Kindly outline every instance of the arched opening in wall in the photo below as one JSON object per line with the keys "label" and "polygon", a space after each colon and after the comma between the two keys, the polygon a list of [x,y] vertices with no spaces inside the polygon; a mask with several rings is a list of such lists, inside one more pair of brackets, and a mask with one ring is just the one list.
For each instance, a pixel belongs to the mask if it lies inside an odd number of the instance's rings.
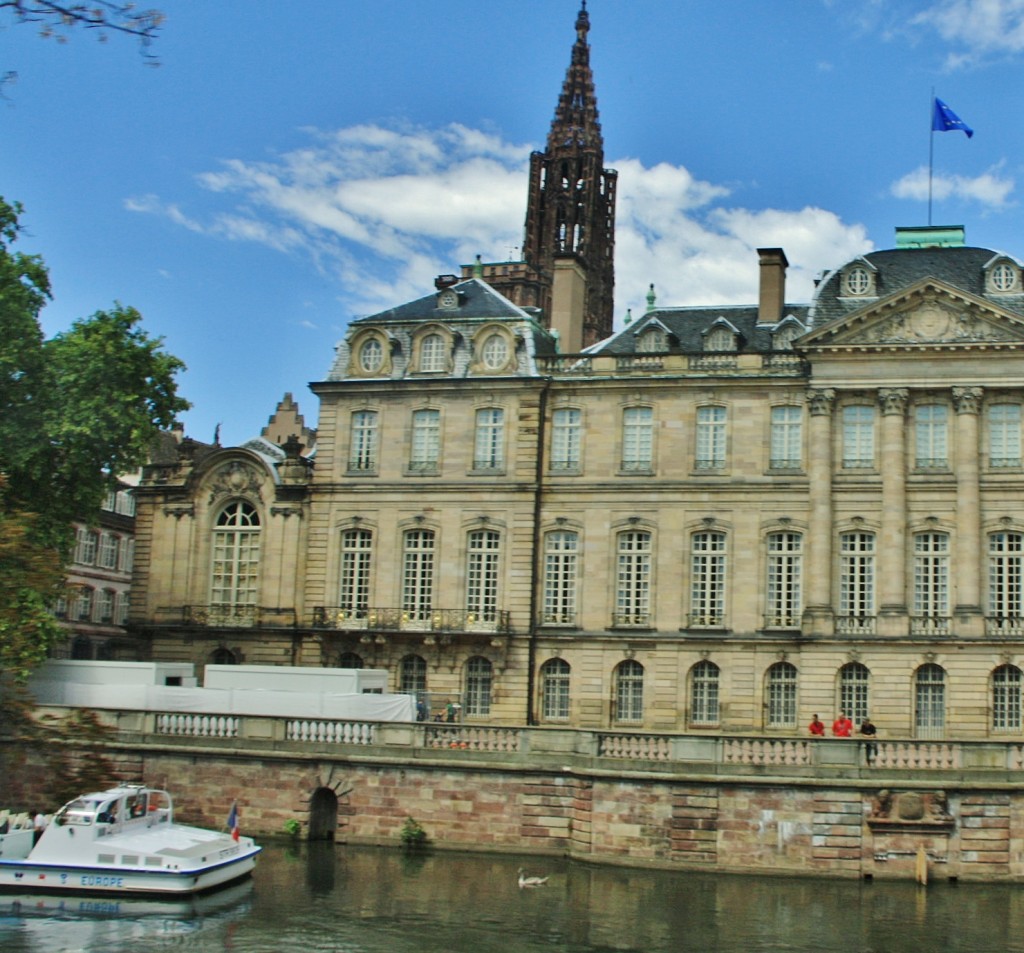
{"label": "arched opening in wall", "polygon": [[312,841],[323,840],[333,840],[338,824],[338,796],[332,789],[325,787],[320,787],[312,795],[309,806],[309,816],[308,839]]}
{"label": "arched opening in wall", "polygon": [[238,660],[235,653],[230,649],[223,647],[219,647],[210,654],[210,663],[217,665],[231,665],[238,664]]}

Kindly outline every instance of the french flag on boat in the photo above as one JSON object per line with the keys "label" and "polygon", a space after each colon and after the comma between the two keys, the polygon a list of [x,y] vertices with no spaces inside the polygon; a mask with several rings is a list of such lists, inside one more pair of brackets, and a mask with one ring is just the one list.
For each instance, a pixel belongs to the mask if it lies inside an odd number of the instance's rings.
{"label": "french flag on boat", "polygon": [[239,812],[237,802],[233,802],[227,820],[227,826],[234,840],[238,841],[240,836],[239,827]]}

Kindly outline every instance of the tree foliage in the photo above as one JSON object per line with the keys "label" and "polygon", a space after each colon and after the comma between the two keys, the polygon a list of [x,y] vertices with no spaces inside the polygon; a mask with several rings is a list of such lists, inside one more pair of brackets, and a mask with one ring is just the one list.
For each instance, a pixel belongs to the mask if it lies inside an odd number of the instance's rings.
{"label": "tree foliage", "polygon": [[147,449],[158,431],[169,427],[189,403],[177,395],[176,377],[185,364],[163,349],[163,338],[151,338],[140,326],[142,318],[136,309],[119,305],[75,322],[67,331],[44,341],[38,315],[49,294],[49,279],[41,258],[14,252],[11,247],[18,237],[20,207],[0,200],[0,323],[5,331],[0,337],[0,470],[6,477],[5,508],[35,515],[31,538],[58,548],[66,556],[70,550],[72,520],[93,521],[107,492],[117,487],[117,476],[134,470],[145,461]]}
{"label": "tree foliage", "polygon": [[125,34],[136,37],[145,53],[157,37],[166,17],[157,9],[137,9],[134,3],[121,0],[91,0],[87,4],[70,0],[0,0],[0,8],[11,11],[18,22],[38,24],[40,36],[65,42],[70,31],[79,28],[96,31],[100,39],[104,41],[111,32]]}

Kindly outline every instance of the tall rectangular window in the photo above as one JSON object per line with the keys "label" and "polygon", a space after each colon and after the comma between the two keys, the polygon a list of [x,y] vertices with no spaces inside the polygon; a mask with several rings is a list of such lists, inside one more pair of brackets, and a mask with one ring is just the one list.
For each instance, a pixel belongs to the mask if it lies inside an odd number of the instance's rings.
{"label": "tall rectangular window", "polygon": [[98,621],[105,623],[112,623],[114,620],[114,610],[115,594],[113,590],[106,589],[99,591],[97,598],[97,611]]}
{"label": "tall rectangular window", "polygon": [[840,535],[839,617],[836,624],[844,630],[873,632],[875,612],[875,553],[876,543],[874,533],[852,532]]}
{"label": "tall rectangular window", "polygon": [[940,404],[918,405],[915,409],[915,466],[920,469],[948,468],[948,440],[947,407]]}
{"label": "tall rectangular window", "polygon": [[342,532],[341,549],[341,566],[339,586],[339,609],[345,613],[345,618],[365,618],[369,603],[373,533],[366,529],[354,529]]}
{"label": "tall rectangular window", "polygon": [[349,469],[353,471],[373,471],[377,470],[378,450],[378,412],[365,410],[352,413],[351,438],[349,460]]}
{"label": "tall rectangular window", "polygon": [[852,405],[842,408],[842,464],[844,468],[873,468],[875,464],[875,409],[867,405]]}
{"label": "tall rectangular window", "polygon": [[468,540],[468,554],[466,608],[472,622],[494,623],[497,619],[498,605],[499,563],[501,536],[497,531],[478,530],[470,533]]}
{"label": "tall rectangular window", "polygon": [[919,533],[914,538],[914,603],[913,610],[917,631],[932,631],[943,632],[948,628],[949,606],[949,536],[944,533]]}
{"label": "tall rectangular window", "polygon": [[543,608],[542,624],[571,625],[576,623],[577,562],[578,552],[578,536],[575,532],[555,531],[545,535]]}
{"label": "tall rectangular window", "polygon": [[429,530],[414,530],[405,533],[403,553],[402,602],[403,615],[413,622],[430,621],[433,599],[434,561],[435,534]]}
{"label": "tall rectangular window", "polygon": [[473,468],[477,470],[501,470],[504,466],[504,411],[499,408],[485,408],[477,410],[475,420],[474,460]]}
{"label": "tall rectangular window", "polygon": [[995,731],[1020,731],[1022,724],[1022,674],[1020,669],[1013,665],[1005,664],[995,669],[992,676],[992,726]]}
{"label": "tall rectangular window", "polygon": [[717,532],[704,532],[693,535],[691,543],[691,600],[689,625],[696,627],[722,627],[725,621],[726,544],[726,534]]}
{"label": "tall rectangular window", "polygon": [[258,603],[258,589],[260,562],[260,522],[258,514],[252,505],[243,501],[235,501],[226,505],[217,518],[212,538],[212,556],[210,600],[214,606],[223,607],[213,615],[218,620],[229,619],[233,621],[254,621],[254,615],[232,611],[240,607],[255,607]]}
{"label": "tall rectangular window", "polygon": [[551,469],[556,470],[576,470],[580,468],[582,431],[581,424],[581,410],[574,408],[560,408],[555,410],[552,416],[551,457]]}
{"label": "tall rectangular window", "polygon": [[98,543],[98,534],[83,527],[79,527],[76,531],[76,545],[74,557],[74,562],[84,565],[95,565]]}
{"label": "tall rectangular window", "polygon": [[791,728],[796,726],[797,702],[797,670],[790,662],[777,662],[768,669],[767,684],[768,705],[767,718],[769,728]]}
{"label": "tall rectangular window", "polygon": [[802,425],[803,413],[801,408],[796,406],[776,406],[771,409],[770,468],[775,469],[799,469],[802,464]]}
{"label": "tall rectangular window", "polygon": [[802,608],[802,535],[798,533],[783,532],[770,534],[767,541],[767,586],[766,627],[799,628]]}
{"label": "tall rectangular window", "polygon": [[129,601],[129,593],[125,591],[119,591],[116,596],[115,600],[114,619],[115,624],[120,625],[124,625],[128,619]]}
{"label": "tall rectangular window", "polygon": [[435,472],[438,468],[440,449],[440,411],[433,409],[422,409],[413,412],[412,420],[410,470],[417,472]]}
{"label": "tall rectangular window", "polygon": [[642,665],[634,660],[628,659],[618,665],[615,672],[616,705],[615,720],[619,722],[629,722],[638,723],[643,721],[643,704],[644,670]]}
{"label": "tall rectangular window", "polygon": [[653,409],[649,407],[630,407],[623,410],[622,456],[621,467],[623,471],[650,471],[653,467]]}
{"label": "tall rectangular window", "polygon": [[1021,624],[1024,605],[1022,598],[1022,583],[1024,579],[1024,535],[1013,532],[992,533],[988,538],[988,615],[990,623],[998,629]]}
{"label": "tall rectangular window", "polygon": [[989,466],[993,468],[1020,468],[1022,464],[1021,441],[1021,406],[1014,404],[996,404],[988,407]]}
{"label": "tall rectangular window", "polygon": [[697,470],[722,469],[726,464],[726,408],[715,406],[697,408],[696,465]]}
{"label": "tall rectangular window", "polygon": [[103,533],[100,538],[99,563],[100,566],[107,569],[117,569],[120,545],[120,541],[119,537],[111,533]]}
{"label": "tall rectangular window", "polygon": [[720,671],[717,665],[707,660],[703,660],[695,665],[691,672],[691,725],[716,725],[719,721],[719,681]]}
{"label": "tall rectangular window", "polygon": [[551,658],[540,667],[542,707],[542,717],[546,720],[568,720],[570,713],[570,666],[562,658]]}
{"label": "tall rectangular window", "polygon": [[652,542],[650,532],[624,532],[619,534],[617,543],[616,598],[614,625],[648,625],[650,621],[650,583]]}

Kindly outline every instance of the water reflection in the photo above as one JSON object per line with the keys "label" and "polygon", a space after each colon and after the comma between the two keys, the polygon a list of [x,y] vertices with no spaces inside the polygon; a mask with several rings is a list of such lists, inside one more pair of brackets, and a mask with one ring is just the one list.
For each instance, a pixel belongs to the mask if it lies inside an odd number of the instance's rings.
{"label": "water reflection", "polygon": [[[558,859],[448,853],[406,854],[397,848],[363,849],[322,844],[268,846],[252,882],[189,905],[121,907],[107,912],[65,906],[41,907],[35,898],[0,897],[0,947],[5,953],[144,952],[173,949],[251,953],[291,950],[434,953],[503,953],[623,951],[642,953],[756,953],[760,951],[891,953],[1006,951],[1024,953],[1024,911],[1018,890],[1010,885],[979,886],[938,883],[924,889],[908,883],[784,879],[601,867]],[[547,886],[532,891],[518,888],[517,867],[551,876]]]}

